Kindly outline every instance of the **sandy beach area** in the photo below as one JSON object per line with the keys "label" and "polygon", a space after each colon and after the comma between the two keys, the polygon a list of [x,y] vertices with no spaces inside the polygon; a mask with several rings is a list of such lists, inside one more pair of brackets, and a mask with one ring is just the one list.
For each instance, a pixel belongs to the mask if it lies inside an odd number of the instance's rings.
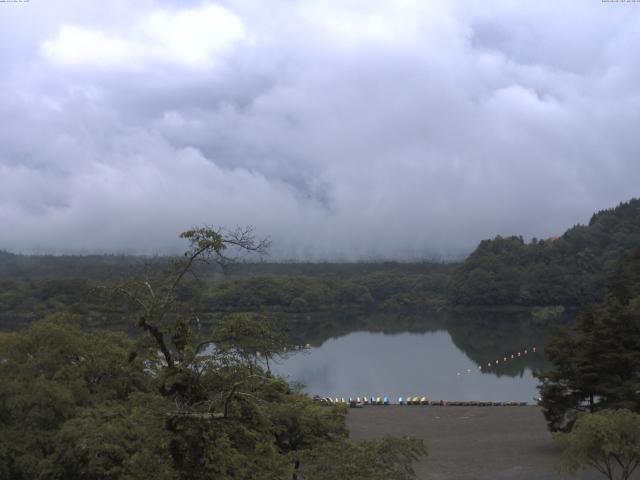
{"label": "sandy beach area", "polygon": [[369,406],[359,409],[350,409],[347,421],[353,439],[370,439],[389,434],[397,435],[406,434],[425,439],[429,454],[416,466],[417,478],[421,480],[511,480],[516,479],[539,480],[562,479],[589,480],[603,478],[599,473],[585,470],[573,475],[559,474],[555,468],[558,460],[558,453],[553,444],[540,409],[534,406],[520,407],[501,407],[405,406],[392,405],[388,406]]}

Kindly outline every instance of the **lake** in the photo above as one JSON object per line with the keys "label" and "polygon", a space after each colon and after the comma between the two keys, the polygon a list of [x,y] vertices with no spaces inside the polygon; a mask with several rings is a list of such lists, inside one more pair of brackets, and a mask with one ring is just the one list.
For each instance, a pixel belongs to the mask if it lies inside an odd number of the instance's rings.
{"label": "lake", "polygon": [[430,400],[467,401],[506,401],[533,402],[538,393],[533,371],[549,367],[543,352],[551,332],[548,328],[533,324],[526,319],[491,315],[472,318],[461,316],[438,319],[422,318],[397,328],[391,318],[377,324],[376,331],[359,330],[358,321],[354,322],[356,330],[318,341],[310,349],[292,354],[272,367],[274,371],[291,381],[306,384],[305,391],[311,395],[337,397],[388,396],[394,404],[400,396],[427,396]]}

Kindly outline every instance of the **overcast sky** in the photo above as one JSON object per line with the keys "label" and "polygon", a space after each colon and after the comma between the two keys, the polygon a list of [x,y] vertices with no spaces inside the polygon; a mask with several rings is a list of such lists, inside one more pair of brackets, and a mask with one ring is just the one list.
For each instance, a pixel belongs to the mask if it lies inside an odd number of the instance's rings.
{"label": "overcast sky", "polygon": [[392,0],[245,0],[221,2],[143,0],[32,0],[27,3],[0,3],[0,250],[49,252],[168,252],[183,248],[176,235],[192,225],[254,225],[259,234],[271,236],[273,258],[323,259],[414,258],[458,255],[495,234],[546,237],[588,220],[592,212],[640,195],[640,3],[604,3],[598,0],[532,2]]}

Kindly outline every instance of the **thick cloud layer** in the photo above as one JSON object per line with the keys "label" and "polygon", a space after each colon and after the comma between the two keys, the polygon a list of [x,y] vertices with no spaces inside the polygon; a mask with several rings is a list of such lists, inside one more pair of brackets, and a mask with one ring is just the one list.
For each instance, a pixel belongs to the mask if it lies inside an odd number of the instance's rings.
{"label": "thick cloud layer", "polygon": [[459,255],[494,234],[546,237],[589,218],[590,213],[640,194],[640,52],[640,5],[631,3],[569,2],[493,2],[489,11],[486,2],[366,1],[239,1],[219,2],[50,0],[42,2],[0,4],[1,114],[0,148],[0,248],[21,251],[85,252],[94,251],[165,252],[181,248],[176,234],[194,224],[251,225],[273,240],[273,258],[324,259],[405,258]]}

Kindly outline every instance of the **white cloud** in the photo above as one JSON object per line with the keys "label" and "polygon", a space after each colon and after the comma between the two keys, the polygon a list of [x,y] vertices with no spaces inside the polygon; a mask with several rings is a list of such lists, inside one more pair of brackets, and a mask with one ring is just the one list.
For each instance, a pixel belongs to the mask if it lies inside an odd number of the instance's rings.
{"label": "white cloud", "polygon": [[29,24],[34,41],[0,52],[8,71],[0,80],[0,115],[6,120],[0,133],[0,222],[4,227],[0,248],[29,249],[38,246],[58,251],[128,249],[142,251],[175,248],[178,231],[197,223],[252,224],[274,239],[274,256],[314,258],[412,257],[469,250],[481,239],[500,233],[542,237],[559,233],[597,210],[638,194],[640,142],[634,127],[640,123],[638,65],[634,49],[640,29],[640,10],[600,3],[567,2],[568,14],[549,1],[523,5],[497,1],[489,12],[484,2],[309,0],[304,2],[239,0],[222,4],[148,0],[134,3],[119,0],[96,7],[53,1],[29,5],[48,14]]}
{"label": "white cloud", "polygon": [[245,29],[242,20],[219,5],[213,4],[187,10],[174,10],[158,9],[143,15],[137,23],[123,33],[111,33],[100,30],[73,25],[62,25],[56,37],[43,43],[43,54],[50,60],[58,64],[75,66],[94,65],[105,67],[127,66],[132,67],[145,62],[173,62],[192,67],[209,67],[219,62],[218,56],[234,43],[246,37]]}
{"label": "white cloud", "polygon": [[74,26],[64,25],[60,28],[59,35],[53,40],[44,43],[43,48],[45,55],[55,62],[71,65],[86,64],[96,64],[102,66],[109,66],[131,61],[140,55],[140,48],[136,45],[131,45],[126,41],[115,36],[108,35],[103,32]]}

